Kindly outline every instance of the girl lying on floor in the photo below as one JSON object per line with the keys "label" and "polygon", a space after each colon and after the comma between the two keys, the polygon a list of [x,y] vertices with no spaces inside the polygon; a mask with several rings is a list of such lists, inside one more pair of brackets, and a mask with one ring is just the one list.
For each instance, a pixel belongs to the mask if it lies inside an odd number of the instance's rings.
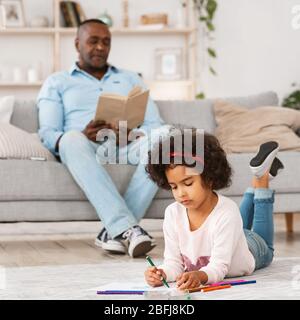
{"label": "girl lying on floor", "polygon": [[[244,193],[240,208],[230,199],[216,192],[230,185],[231,179],[231,170],[224,151],[215,137],[209,134],[204,134],[204,161],[195,150],[198,131],[193,129],[192,133],[193,151],[187,153],[182,144],[179,151],[171,139],[169,164],[162,164],[162,140],[149,157],[149,162],[146,169],[153,181],[160,187],[171,190],[176,201],[166,208],[163,228],[165,244],[164,261],[162,265],[157,268],[151,267],[145,271],[146,282],[153,287],[162,285],[162,277],[171,282],[176,280],[178,289],[184,289],[196,287],[202,284],[209,284],[221,281],[226,277],[234,277],[253,274],[254,270],[266,267],[272,262],[274,250],[273,245],[273,212],[274,192],[269,187],[269,178],[274,178],[283,166],[276,156],[279,149],[278,143],[271,141],[261,145],[257,154],[250,162],[250,168],[253,174],[252,185]],[[198,161],[204,164],[202,173],[196,172],[195,165]],[[185,159],[190,157],[195,160],[193,164]]]}

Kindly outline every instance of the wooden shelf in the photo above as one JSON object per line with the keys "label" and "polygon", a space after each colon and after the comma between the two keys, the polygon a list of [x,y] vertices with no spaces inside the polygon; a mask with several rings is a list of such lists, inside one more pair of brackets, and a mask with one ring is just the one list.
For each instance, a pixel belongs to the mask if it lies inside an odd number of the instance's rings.
{"label": "wooden shelf", "polygon": [[43,82],[44,81],[40,81],[35,83],[21,82],[0,82],[0,87],[6,87],[10,88],[21,87],[38,87],[42,86]]}
{"label": "wooden shelf", "polygon": [[53,34],[55,33],[55,29],[53,28],[8,28],[4,29],[0,29],[0,35],[38,35]]}
{"label": "wooden shelf", "polygon": [[186,85],[191,85],[193,84],[193,80],[192,79],[174,80],[149,80],[145,79],[145,83],[149,85],[154,84],[159,85],[157,84],[167,85],[171,84]]}
{"label": "wooden shelf", "polygon": [[[137,35],[135,34],[153,34],[157,35],[162,34],[164,35],[169,34],[189,34],[195,31],[195,29],[191,28],[173,28],[153,29],[131,28],[111,28],[110,30],[112,34],[116,35],[120,34],[124,35],[129,34]],[[74,35],[78,29],[74,28],[58,28],[60,29],[56,29],[56,32],[67,35]]]}
{"label": "wooden shelf", "polygon": [[[154,84],[158,85],[159,84],[166,85],[170,84],[187,85],[191,85],[193,84],[193,80],[189,79],[183,80],[149,80],[145,79],[145,83],[148,85],[152,85]],[[43,83],[43,81],[39,81],[39,82],[32,83],[26,82],[0,82],[0,87],[38,87],[42,85]]]}
{"label": "wooden shelf", "polygon": [[[67,34],[73,35],[77,32],[77,28],[7,28],[5,29],[0,29],[0,35],[14,35],[12,34],[21,35],[27,35],[52,34],[57,33],[64,34],[69,35]],[[165,35],[166,34],[190,34],[195,30],[192,28],[172,28],[156,29],[122,28],[110,28],[112,34],[123,34],[121,35],[130,34],[134,35],[139,34],[153,34],[157,35],[161,34]]]}

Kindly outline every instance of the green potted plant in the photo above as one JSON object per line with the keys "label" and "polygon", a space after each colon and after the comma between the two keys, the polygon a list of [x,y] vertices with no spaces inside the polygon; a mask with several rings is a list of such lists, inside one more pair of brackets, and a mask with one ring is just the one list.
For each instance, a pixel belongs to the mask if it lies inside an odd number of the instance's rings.
{"label": "green potted plant", "polygon": [[[300,110],[300,88],[294,90],[283,99],[282,106],[285,107],[292,108],[298,110]],[[292,87],[296,87],[297,85],[298,84],[294,83],[293,82]]]}
{"label": "green potted plant", "polygon": [[[204,34],[208,41],[207,42],[206,52],[209,58],[209,63],[208,67],[210,72],[214,75],[216,75],[216,72],[212,65],[212,60],[216,58],[217,54],[215,49],[211,47],[210,43],[213,39],[212,34],[215,30],[214,19],[215,15],[218,5],[216,0],[193,0],[194,5],[194,9],[197,11],[198,15],[199,22],[200,22],[204,32]],[[196,95],[196,99],[201,99],[205,98],[204,92],[201,92]]]}

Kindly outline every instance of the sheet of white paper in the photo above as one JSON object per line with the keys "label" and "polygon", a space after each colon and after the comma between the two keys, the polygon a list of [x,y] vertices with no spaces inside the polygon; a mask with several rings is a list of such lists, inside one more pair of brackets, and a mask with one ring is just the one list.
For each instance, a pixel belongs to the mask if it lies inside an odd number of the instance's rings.
{"label": "sheet of white paper", "polygon": [[164,292],[172,290],[177,290],[176,287],[176,283],[169,283],[170,288],[166,288],[165,286],[156,287],[154,288],[142,283],[122,282],[111,282],[113,283],[109,283],[93,288],[87,290],[91,290],[95,291],[116,290],[123,290],[128,291],[133,290],[131,291],[138,290],[153,291],[157,291]]}
{"label": "sheet of white paper", "polygon": [[146,299],[181,299],[179,298],[185,299],[189,299],[189,294],[183,293],[185,292],[179,291],[176,287],[176,282],[168,283],[171,288],[167,288],[163,286],[153,288],[143,283],[121,282],[111,282],[113,283],[108,283],[95,288],[88,289],[89,292],[91,290],[95,292],[100,291],[116,290],[117,291],[133,291],[137,290],[146,291]]}

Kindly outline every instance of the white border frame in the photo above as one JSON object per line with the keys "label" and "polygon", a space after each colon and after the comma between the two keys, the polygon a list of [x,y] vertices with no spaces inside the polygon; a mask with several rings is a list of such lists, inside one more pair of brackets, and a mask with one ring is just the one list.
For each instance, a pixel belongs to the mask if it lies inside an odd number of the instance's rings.
{"label": "white border frame", "polygon": [[11,22],[7,16],[7,12],[6,11],[5,27],[9,28],[20,27],[25,27],[26,24],[25,21],[24,7],[23,0],[2,0],[0,3],[6,10],[6,7],[10,5],[14,6],[17,10],[17,12],[19,15],[19,20],[14,21],[16,22]]}
{"label": "white border frame", "polygon": [[[183,80],[184,78],[183,54],[183,48],[179,47],[171,47],[169,48],[157,48],[155,51],[155,72],[154,76],[155,80]],[[168,56],[172,56],[175,60],[175,68],[174,73],[166,73],[163,71],[171,67],[169,66],[163,66],[163,60]]]}

